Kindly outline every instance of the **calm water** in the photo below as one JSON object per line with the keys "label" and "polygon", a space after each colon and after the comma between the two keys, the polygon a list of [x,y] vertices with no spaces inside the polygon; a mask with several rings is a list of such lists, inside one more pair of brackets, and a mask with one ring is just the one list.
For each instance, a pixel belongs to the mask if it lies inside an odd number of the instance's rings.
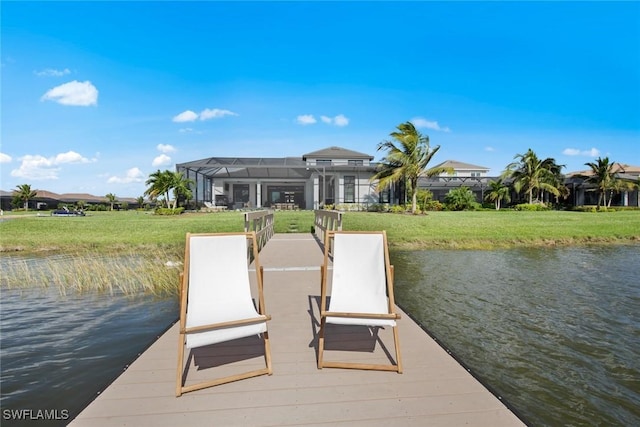
{"label": "calm water", "polygon": [[444,251],[398,252],[392,256],[396,269],[397,302],[456,355],[475,374],[508,402],[530,424],[536,426],[640,426],[640,246],[606,247],[535,249],[516,249],[496,251]]}
{"label": "calm water", "polygon": [[[640,420],[640,246],[544,249],[517,249],[498,251],[444,251],[398,252],[391,255],[396,268],[397,302],[444,344],[489,387],[502,397],[532,426],[639,426]],[[72,419],[111,382],[178,317],[177,298],[157,299],[142,295],[133,297],[93,294],[60,296],[56,290],[34,288],[26,290],[1,290],[0,309],[1,417],[6,409],[67,410]],[[67,425],[66,419],[47,423],[41,421],[34,425]],[[19,425],[1,418],[0,425]]]}
{"label": "calm water", "polygon": [[[176,298],[157,299],[146,295],[130,296],[102,294],[90,294],[61,296],[55,288],[33,288],[22,290],[1,289],[0,308],[1,342],[0,346],[1,388],[0,404],[2,411],[0,421],[1,426],[19,425],[55,426],[68,424],[67,418],[72,419],[103,390],[177,318],[178,306]],[[17,422],[5,411],[33,409],[32,417],[38,417],[37,410],[46,411],[58,420]]]}

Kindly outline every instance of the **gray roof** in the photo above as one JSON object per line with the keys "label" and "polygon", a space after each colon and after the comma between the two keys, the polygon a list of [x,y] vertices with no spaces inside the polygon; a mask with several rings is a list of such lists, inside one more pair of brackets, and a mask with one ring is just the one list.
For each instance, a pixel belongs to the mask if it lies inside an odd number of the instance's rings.
{"label": "gray roof", "polygon": [[320,159],[364,159],[373,160],[373,156],[363,153],[350,150],[341,147],[334,146],[330,147],[302,155],[302,160],[307,160],[307,158]]}
{"label": "gray roof", "polygon": [[453,160],[447,160],[433,167],[436,168],[443,167],[452,168],[456,170],[460,170],[489,171],[490,168],[485,167],[462,162]]}

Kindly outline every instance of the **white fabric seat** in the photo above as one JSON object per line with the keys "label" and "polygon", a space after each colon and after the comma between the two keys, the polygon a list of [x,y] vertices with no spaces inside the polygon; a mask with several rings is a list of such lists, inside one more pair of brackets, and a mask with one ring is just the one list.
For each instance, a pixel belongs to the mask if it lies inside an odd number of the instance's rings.
{"label": "white fabric seat", "polygon": [[[255,232],[247,233],[203,234],[187,234],[185,254],[185,269],[182,275],[179,351],[179,368],[176,393],[179,397],[182,393],[253,376],[272,373],[267,327],[270,316],[264,314],[264,301],[262,285],[262,270],[259,264]],[[243,374],[235,375],[186,387],[182,385],[184,373],[184,348],[191,349],[248,337],[261,335],[264,339],[266,368]],[[248,265],[249,247],[246,242],[250,242],[255,265],[258,294],[256,307],[252,296]]]}

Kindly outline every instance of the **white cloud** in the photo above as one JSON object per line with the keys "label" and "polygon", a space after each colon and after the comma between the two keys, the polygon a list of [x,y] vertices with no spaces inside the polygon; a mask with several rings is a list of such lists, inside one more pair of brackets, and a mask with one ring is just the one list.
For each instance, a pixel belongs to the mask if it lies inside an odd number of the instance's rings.
{"label": "white cloud", "polygon": [[569,156],[578,156],[597,157],[600,155],[600,151],[596,148],[592,148],[588,150],[583,150],[572,148],[567,148],[563,150],[562,154]]}
{"label": "white cloud", "polygon": [[72,72],[67,68],[66,68],[62,70],[48,68],[40,71],[34,71],[34,74],[38,76],[44,77],[48,76],[55,77],[59,77],[70,74]]}
{"label": "white cloud", "polygon": [[321,115],[320,118],[323,123],[330,124],[341,127],[346,126],[349,124],[349,120],[345,115],[341,114],[334,117],[333,118],[325,115]]}
{"label": "white cloud", "polygon": [[428,129],[445,132],[447,133],[451,131],[449,127],[441,127],[437,121],[431,121],[420,117],[416,117],[411,120],[415,127],[427,128]]}
{"label": "white cloud", "polygon": [[60,85],[49,90],[41,97],[41,101],[50,100],[63,105],[78,106],[86,106],[97,105],[98,93],[97,88],[89,82],[91,81],[79,82],[75,80],[70,82]]}
{"label": "white cloud", "polygon": [[162,154],[153,159],[152,164],[153,167],[156,167],[165,165],[169,165],[171,162],[171,157],[170,157],[165,154]]}
{"label": "white cloud", "polygon": [[198,114],[191,110],[187,110],[175,116],[172,120],[179,123],[196,121],[198,118],[202,121],[213,119],[221,118],[227,116],[238,116],[238,114],[229,110],[216,108],[212,109],[207,108]]}
{"label": "white cloud", "polygon": [[157,148],[157,150],[163,153],[171,153],[176,151],[175,147],[171,146],[173,145],[165,144],[158,144],[156,148]]}
{"label": "white cloud", "polygon": [[335,125],[340,127],[347,126],[349,123],[349,119],[343,115],[341,114],[336,116],[335,116],[333,120]]}
{"label": "white cloud", "polygon": [[198,117],[198,114],[190,110],[187,110],[173,117],[172,121],[175,122],[180,123],[187,122],[191,122],[195,121]]}
{"label": "white cloud", "polygon": [[11,176],[38,180],[39,179],[57,179],[61,168],[58,166],[65,164],[90,163],[92,161],[73,151],[68,151],[49,158],[39,155],[26,155],[20,158],[21,163],[18,169],[11,170]]}
{"label": "white cloud", "polygon": [[495,150],[495,148],[490,146],[486,146],[484,150],[490,152],[494,152]]}
{"label": "white cloud", "polygon": [[112,183],[119,184],[125,184],[135,182],[145,182],[145,177],[141,170],[136,167],[130,168],[132,169],[127,170],[124,176],[112,176],[108,178],[107,183],[112,184]]}
{"label": "white cloud", "polygon": [[304,125],[315,124],[317,121],[314,117],[313,115],[301,115],[297,116],[296,121],[299,124]]}
{"label": "white cloud", "polygon": [[224,109],[219,109],[206,109],[201,112],[199,117],[202,121],[211,119],[220,118],[226,116],[237,116],[238,114],[228,110]]}
{"label": "white cloud", "polygon": [[0,163],[9,163],[12,161],[12,157],[4,153],[1,153],[0,151]]}

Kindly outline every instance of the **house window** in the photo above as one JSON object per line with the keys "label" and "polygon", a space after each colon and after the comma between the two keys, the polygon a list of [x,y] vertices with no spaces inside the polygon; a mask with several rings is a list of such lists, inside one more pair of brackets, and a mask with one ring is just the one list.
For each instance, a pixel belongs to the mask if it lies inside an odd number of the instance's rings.
{"label": "house window", "polygon": [[363,166],[363,160],[348,160],[348,165],[351,166]]}
{"label": "house window", "polygon": [[332,164],[332,160],[328,159],[317,159],[316,161],[316,165],[323,166],[328,166]]}
{"label": "house window", "polygon": [[355,203],[355,176],[344,176],[344,199],[345,203]]}
{"label": "house window", "polygon": [[390,187],[388,187],[379,192],[379,203],[383,203],[382,204],[391,202],[390,201]]}

